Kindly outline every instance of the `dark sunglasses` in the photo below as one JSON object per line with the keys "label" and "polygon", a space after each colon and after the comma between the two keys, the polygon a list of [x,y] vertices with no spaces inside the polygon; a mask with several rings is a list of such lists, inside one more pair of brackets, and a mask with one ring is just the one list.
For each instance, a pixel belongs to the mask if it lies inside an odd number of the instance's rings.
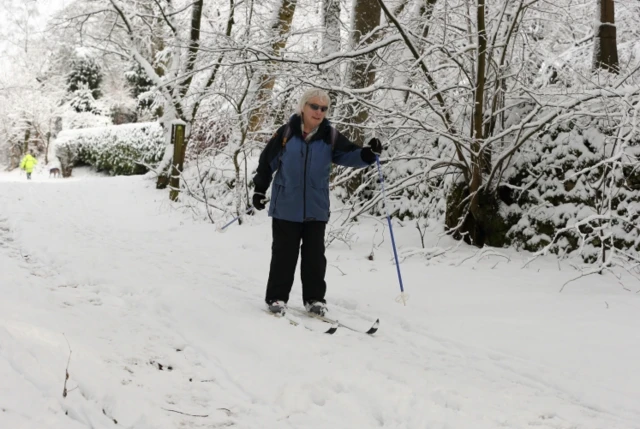
{"label": "dark sunglasses", "polygon": [[328,106],[321,106],[317,104],[313,103],[307,103],[311,108],[313,111],[321,110],[321,112],[325,112],[328,110]]}

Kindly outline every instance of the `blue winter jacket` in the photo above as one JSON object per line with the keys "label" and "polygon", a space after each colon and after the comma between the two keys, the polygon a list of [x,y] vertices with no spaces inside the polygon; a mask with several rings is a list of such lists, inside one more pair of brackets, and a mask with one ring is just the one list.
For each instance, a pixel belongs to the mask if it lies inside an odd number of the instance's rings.
{"label": "blue winter jacket", "polygon": [[299,115],[293,115],[289,122],[288,138],[284,146],[283,142],[286,126],[281,126],[271,139],[261,154],[256,174],[253,179],[256,192],[266,193],[275,172],[268,216],[293,222],[316,221],[328,221],[330,213],[329,188],[330,169],[332,162],[342,166],[362,168],[375,162],[375,155],[368,149],[363,150],[335,130],[333,146],[331,139],[331,126],[328,120],[324,120],[308,143],[302,138],[301,119]]}

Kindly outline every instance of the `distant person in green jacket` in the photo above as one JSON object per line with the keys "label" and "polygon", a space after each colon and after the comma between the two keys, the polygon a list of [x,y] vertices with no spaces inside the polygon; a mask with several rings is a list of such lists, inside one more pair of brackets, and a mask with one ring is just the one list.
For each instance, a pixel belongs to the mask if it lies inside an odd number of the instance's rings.
{"label": "distant person in green jacket", "polygon": [[31,175],[35,166],[37,163],[37,159],[33,156],[33,152],[31,151],[25,155],[22,159],[20,163],[20,168],[26,171],[28,181],[29,180],[31,179]]}

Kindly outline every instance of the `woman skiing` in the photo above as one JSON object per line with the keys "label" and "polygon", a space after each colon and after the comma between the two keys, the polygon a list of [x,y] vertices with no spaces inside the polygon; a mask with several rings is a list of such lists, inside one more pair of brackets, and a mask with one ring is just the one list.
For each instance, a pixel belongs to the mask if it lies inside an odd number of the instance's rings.
{"label": "woman skiing", "polygon": [[274,171],[272,194],[268,213],[272,218],[272,253],[265,300],[270,311],[276,313],[284,313],[292,286],[299,253],[301,253],[301,274],[303,302],[307,311],[323,316],[327,310],[325,298],[326,288],[325,276],[326,264],[324,240],[326,225],[330,215],[329,190],[330,167],[332,163],[348,167],[363,168],[373,164],[383,148],[380,141],[374,138],[369,141],[368,147],[360,148],[332,127],[326,118],[331,102],[328,92],[318,89],[310,89],[305,92],[299,101],[297,113],[292,116],[287,124],[280,127],[270,140],[260,156],[257,171],[253,179],[255,187],[252,199],[255,210],[265,209],[265,195],[271,183]]}

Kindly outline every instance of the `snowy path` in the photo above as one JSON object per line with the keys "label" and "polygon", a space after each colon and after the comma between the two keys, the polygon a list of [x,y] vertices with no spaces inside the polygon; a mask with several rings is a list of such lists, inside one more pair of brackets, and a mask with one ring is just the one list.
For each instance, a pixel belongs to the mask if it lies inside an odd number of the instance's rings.
{"label": "snowy path", "polygon": [[[187,215],[171,209],[164,194],[141,178],[88,178],[81,180],[4,181],[0,181],[0,428],[105,428],[109,427],[148,428],[445,428],[640,429],[640,294],[623,290],[611,277],[582,279],[558,295],[558,286],[576,273],[547,260],[522,269],[523,256],[510,252],[511,263],[500,257],[467,260],[476,250],[467,248],[427,265],[422,257],[407,259],[402,268],[411,298],[407,307],[396,304],[397,284],[385,240],[373,261],[368,261],[375,224],[354,228],[358,240],[351,249],[340,243],[329,248],[328,298],[335,312],[380,316],[382,329],[372,338],[340,330],[333,337],[297,328],[261,313],[264,282],[269,262],[270,226],[264,214],[221,235],[209,224],[192,222]],[[417,247],[419,239],[411,224],[397,232],[400,244]],[[67,339],[72,351],[69,367],[68,397],[62,398],[65,369],[69,355]],[[295,283],[294,305],[300,300],[299,281]]]}

